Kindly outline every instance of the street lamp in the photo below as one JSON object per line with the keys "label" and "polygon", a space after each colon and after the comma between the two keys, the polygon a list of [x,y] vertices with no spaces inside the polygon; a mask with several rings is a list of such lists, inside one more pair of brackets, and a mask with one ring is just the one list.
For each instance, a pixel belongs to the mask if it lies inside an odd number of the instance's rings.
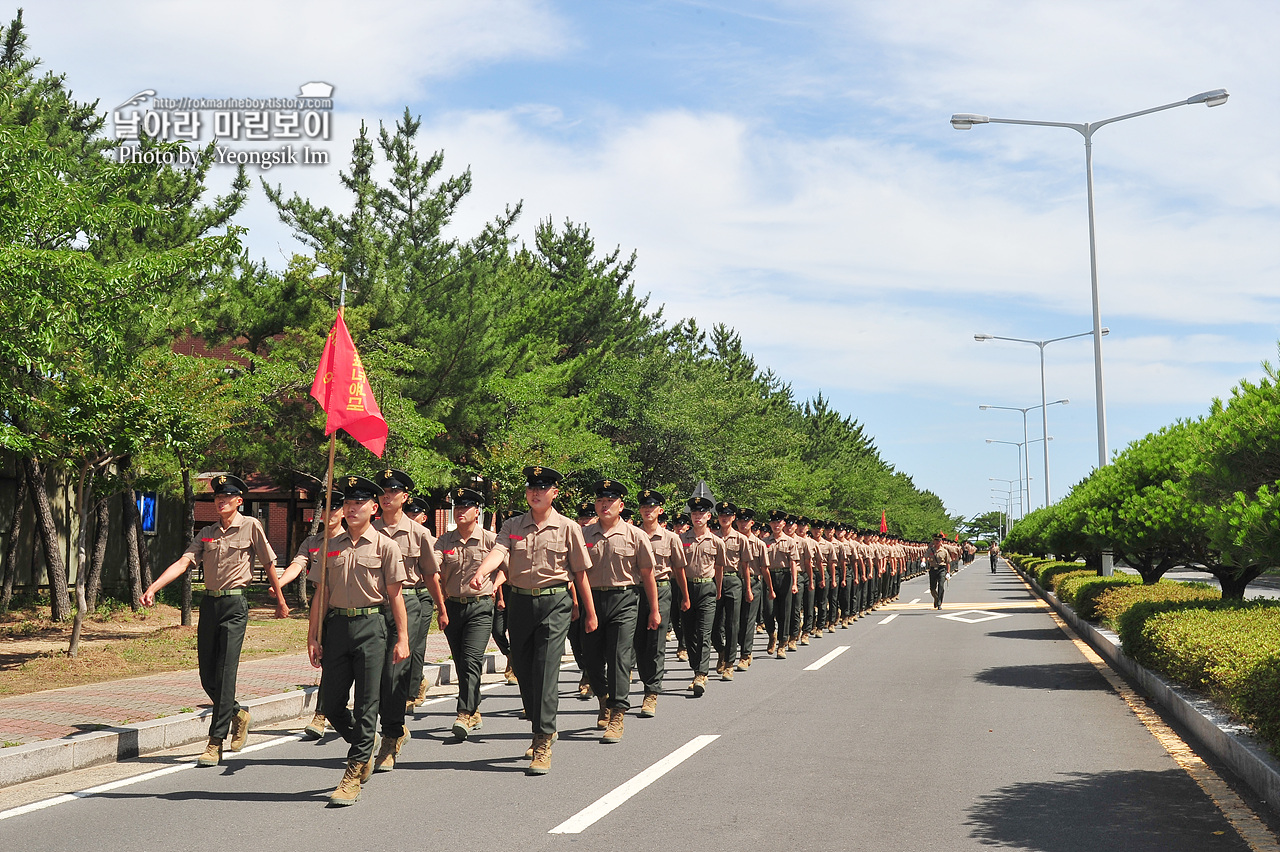
{"label": "street lamp", "polygon": [[[981,342],[988,340],[1001,340],[1031,344],[1038,346],[1040,353],[1040,359],[1042,394],[1042,435],[1047,437],[1047,401],[1044,348],[1051,343],[1096,334],[1092,331],[1045,340],[1037,340],[1007,337],[982,333],[976,333],[974,337],[976,341]],[[1047,440],[1044,449],[1044,462],[1045,506],[1051,504],[1050,489],[1048,449]],[[1109,335],[1109,328],[1101,328],[1099,334],[1103,336]],[[1105,444],[1105,434],[1100,433],[1103,437],[1103,444]],[[1095,348],[1095,354],[1101,351]]]}
{"label": "street lamp", "polygon": [[[1043,407],[1043,404],[1024,408],[1003,406],[997,406],[986,404],[979,404],[979,410],[1005,410],[1018,411],[1022,413],[1024,422],[1024,438],[1023,445],[1028,445],[1027,412]],[[1028,511],[1030,506],[1029,479],[1029,454],[1025,458],[1026,470],[1020,471],[1020,475],[1026,473],[1026,501],[1025,506]],[[1064,398],[1047,404],[1047,405],[1064,404],[1069,404],[1069,399]]]}
{"label": "street lamp", "polygon": [[[951,124],[956,130],[969,130],[976,124],[994,123],[1068,128],[1079,132],[1084,137],[1086,175],[1094,347],[1095,387],[1096,396],[1099,468],[1108,463],[1101,337],[1105,334],[1102,330],[1097,272],[1093,181],[1092,170],[1092,136],[1101,127],[1124,120],[1185,105],[1204,104],[1209,108],[1223,105],[1230,96],[1225,89],[1215,89],[1194,95],[1183,100],[1094,122],[1074,123],[991,118],[983,115],[960,113],[952,115]],[[1046,475],[1046,494],[1050,484]]]}

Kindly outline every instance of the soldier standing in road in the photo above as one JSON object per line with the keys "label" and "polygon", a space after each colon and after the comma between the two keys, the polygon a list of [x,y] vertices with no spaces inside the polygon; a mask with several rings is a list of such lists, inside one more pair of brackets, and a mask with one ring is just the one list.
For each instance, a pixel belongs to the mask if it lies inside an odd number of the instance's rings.
{"label": "soldier standing in road", "polygon": [[[337,732],[350,744],[344,777],[330,798],[332,806],[354,805],[372,771],[382,678],[388,657],[387,646],[388,630],[384,612],[390,610],[397,637],[389,657],[394,665],[410,659],[406,613],[401,588],[407,577],[397,542],[374,529],[372,523],[381,487],[367,478],[351,475],[342,479],[345,497],[343,508],[347,529],[330,540],[324,568],[325,584],[317,589],[312,603],[307,646],[312,666],[322,667],[322,710]],[[347,698],[354,685],[354,707],[347,709]]]}
{"label": "soldier standing in road", "polygon": [[713,502],[705,497],[693,497],[688,502],[692,527],[680,536],[686,562],[685,569],[690,601],[690,608],[683,613],[685,639],[688,647],[690,666],[694,674],[690,687],[695,697],[701,697],[705,691],[709,671],[713,621],[726,567],[725,547],[721,539],[708,528]]}
{"label": "soldier standing in road", "polygon": [[482,582],[479,589],[472,588],[471,583],[484,559],[493,548],[496,534],[479,526],[479,518],[485,499],[479,491],[459,486],[450,492],[454,510],[455,529],[445,532],[436,541],[434,547],[440,566],[439,580],[445,597],[443,628],[454,662],[458,680],[457,714],[451,730],[455,738],[464,739],[483,725],[479,705],[485,650],[493,629],[494,591],[492,581]]}
{"label": "soldier standing in road", "polygon": [[784,511],[774,509],[769,514],[770,533],[764,538],[771,590],[774,596],[771,621],[766,625],[769,631],[769,642],[765,654],[776,654],[778,659],[785,659],[788,642],[791,633],[792,601],[798,592],[799,560],[798,546],[795,540],[787,534],[789,516]]}
{"label": "soldier standing in road", "polygon": [[[648,629],[644,622],[638,621],[635,637],[635,649],[637,670],[644,689],[644,697],[638,716],[655,717],[657,701],[665,671],[665,660],[669,612],[673,610],[681,613],[690,607],[687,580],[685,574],[685,554],[679,536],[659,524],[665,495],[647,488],[638,494],[639,512],[643,521],[643,531],[649,538],[655,561],[654,575],[659,607],[664,619],[656,629]],[[677,591],[673,592],[673,582]]]}
{"label": "soldier standing in road", "polygon": [[[584,636],[584,647],[593,689],[600,700],[600,714],[596,726],[604,728],[601,743],[618,743],[623,736],[625,711],[630,708],[629,692],[631,671],[635,665],[635,639],[638,623],[644,622],[651,631],[660,626],[662,618],[654,575],[656,561],[649,537],[640,529],[622,518],[627,488],[616,480],[602,479],[594,487],[597,523],[584,529],[585,543],[591,553],[592,566],[587,574],[596,608],[598,629]],[[645,603],[641,605],[641,588]]]}
{"label": "soldier standing in road", "polygon": [[527,755],[532,758],[527,774],[540,776],[549,772],[552,742],[556,732],[560,661],[574,608],[568,591],[571,581],[576,588],[585,632],[593,632],[598,624],[586,571],[592,566],[580,526],[553,509],[561,474],[547,467],[525,467],[526,486],[525,495],[530,511],[506,521],[471,585],[478,592],[487,581],[500,584],[504,576],[512,593],[507,600],[509,640],[525,713],[532,726],[533,742]]}
{"label": "soldier standing in road", "polygon": [[725,570],[717,600],[712,629],[712,642],[718,654],[717,672],[724,681],[732,681],[738,658],[738,634],[741,610],[749,593],[749,570],[750,548],[746,537],[734,527],[738,509],[732,502],[722,501],[715,506],[719,525],[716,531],[725,548]]}
{"label": "soldier standing in road", "polygon": [[[442,605],[439,576],[439,566],[434,548],[434,539],[426,528],[409,519],[402,511],[414,487],[411,478],[402,471],[386,468],[375,476],[374,481],[383,490],[378,499],[382,511],[381,517],[373,521],[373,528],[396,542],[403,561],[406,578],[401,588],[406,617],[410,655],[408,660],[397,662],[391,657],[399,635],[391,613],[386,613],[388,654],[381,684],[380,710],[382,743],[374,764],[375,772],[391,771],[408,735],[404,718],[417,701],[410,694],[411,666],[423,667],[425,657],[425,644],[433,612],[432,601]],[[447,615],[441,607],[440,624],[447,627]]]}
{"label": "soldier standing in road", "polygon": [[950,555],[944,542],[942,533],[937,533],[934,537],[927,554],[926,559],[929,571],[929,583],[935,609],[940,609],[944,598],[946,578],[950,564]]}
{"label": "soldier standing in road", "polygon": [[744,603],[741,609],[738,631],[738,660],[736,664],[737,671],[744,671],[751,666],[758,614],[762,604],[772,592],[769,588],[770,580],[766,562],[764,542],[755,534],[754,509],[739,509],[736,524],[739,532],[745,536],[748,547],[743,557],[743,568],[746,579],[744,583]]}
{"label": "soldier standing in road", "polygon": [[[588,700],[595,695],[588,672],[587,658],[584,651],[584,632],[575,590],[571,586],[570,593],[573,598],[573,618],[570,626],[569,641],[572,655],[580,673],[580,677],[577,689],[577,695],[580,700]],[[576,521],[584,531],[590,526],[595,525],[598,520],[593,500],[585,500],[577,506]]]}
{"label": "soldier standing in road", "polygon": [[290,614],[274,566],[276,556],[259,521],[239,513],[248,487],[239,477],[221,473],[211,480],[219,521],[202,528],[185,550],[142,594],[143,606],[154,606],[155,594],[196,564],[202,566],[205,586],[197,630],[197,648],[201,685],[213,704],[207,745],[197,762],[200,766],[216,766],[221,760],[225,741],[229,751],[238,751],[245,745],[250,725],[250,713],[235,700],[238,665],[247,625],[249,605],[244,593],[252,578],[251,559],[256,556],[267,577],[276,601],[276,617],[285,618]]}
{"label": "soldier standing in road", "polygon": [[[681,661],[688,661],[688,654],[683,627],[683,613],[688,610],[689,599],[686,591],[685,601],[682,603],[673,597],[670,615],[672,630],[677,643],[676,660]],[[671,530],[678,538],[691,528],[691,521],[687,513],[680,513],[674,518]]]}

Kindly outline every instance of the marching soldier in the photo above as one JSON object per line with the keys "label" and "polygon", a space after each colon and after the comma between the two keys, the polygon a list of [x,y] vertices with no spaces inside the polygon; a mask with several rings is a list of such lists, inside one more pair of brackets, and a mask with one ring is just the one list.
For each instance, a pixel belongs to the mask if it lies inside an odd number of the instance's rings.
{"label": "marching soldier", "polygon": [[[319,572],[318,568],[322,555],[321,551],[325,536],[323,531],[314,535],[308,536],[301,544],[296,554],[280,578],[280,584],[283,589],[298,576],[305,571],[309,580],[318,582]],[[324,521],[331,541],[343,528],[343,513],[344,493],[334,488],[329,494],[330,511]],[[323,682],[318,690],[314,714],[312,719],[304,729],[303,736],[308,739],[319,739],[325,734],[326,722],[319,698],[323,693]],[[323,498],[321,504],[322,508],[324,504]]]}
{"label": "marching soldier", "polygon": [[[587,658],[584,652],[583,628],[575,590],[570,586],[570,592],[574,602],[574,615],[570,626],[569,641],[572,655],[580,673],[580,678],[577,689],[579,700],[588,700],[595,695],[588,672]],[[584,531],[590,526],[597,523],[597,516],[593,500],[584,500],[577,508],[577,521]]]}
{"label": "marching soldier", "polygon": [[[402,471],[385,468],[373,479],[383,492],[377,497],[382,510],[381,517],[373,521],[373,528],[395,541],[403,561],[406,578],[401,588],[406,618],[407,637],[411,653],[407,661],[395,661],[391,657],[399,635],[391,612],[386,613],[388,654],[381,684],[380,708],[382,743],[374,765],[375,772],[391,771],[408,735],[404,719],[417,700],[410,695],[411,668],[416,666],[420,671],[424,663],[426,639],[433,613],[432,601],[442,604],[439,576],[439,565],[434,548],[434,539],[425,527],[409,519],[403,512],[414,486],[411,478]],[[441,607],[440,624],[447,627],[447,615]]]}
{"label": "marching soldier", "polygon": [[[373,757],[383,674],[387,659],[388,628],[384,613],[390,610],[396,638],[389,657],[394,665],[410,659],[406,612],[401,587],[408,578],[397,542],[374,529],[372,522],[382,488],[367,478],[352,475],[342,478],[345,497],[343,507],[347,528],[331,539],[324,561],[325,584],[317,588],[312,604],[308,638],[310,664],[322,668],[321,707],[330,724],[350,744],[344,777],[330,798],[331,806],[353,805],[360,798],[361,786],[373,773]],[[347,697],[354,685],[354,707],[347,709]]]}
{"label": "marching soldier", "polygon": [[705,497],[693,497],[688,502],[692,527],[680,536],[686,560],[685,569],[690,601],[689,609],[683,613],[684,632],[689,654],[689,662],[694,676],[689,688],[697,698],[705,693],[709,668],[713,621],[726,567],[725,547],[721,539],[708,528],[713,502]]}
{"label": "marching soldier", "polygon": [[[665,667],[667,632],[667,620],[671,611],[683,612],[690,607],[687,580],[685,574],[685,554],[679,536],[661,525],[662,507],[665,497],[660,493],[647,488],[638,495],[639,511],[643,521],[643,531],[649,538],[655,561],[654,575],[659,609],[663,619],[656,629],[648,629],[647,625],[638,620],[635,638],[635,649],[637,670],[644,689],[644,698],[638,715],[642,717],[656,716],[657,697],[661,690]],[[679,592],[673,595],[673,581]]]}
{"label": "marching soldier", "polygon": [[450,492],[454,510],[455,529],[446,532],[437,539],[434,546],[440,566],[440,582],[445,599],[443,629],[452,654],[458,679],[457,715],[451,730],[455,738],[464,739],[483,725],[479,707],[485,649],[492,632],[495,602],[492,579],[483,580],[478,590],[471,585],[479,567],[494,545],[496,534],[479,526],[479,517],[486,500],[479,491],[459,486]]}
{"label": "marching soldier", "polygon": [[717,598],[712,630],[712,640],[719,657],[716,670],[724,681],[732,681],[738,657],[738,634],[741,609],[750,592],[749,578],[743,576],[749,569],[749,565],[744,568],[744,560],[750,560],[750,547],[745,536],[734,527],[739,509],[731,502],[722,500],[716,507],[719,525],[716,531],[725,548],[725,569],[720,591]]}
{"label": "marching soldier", "polygon": [[252,578],[251,560],[255,556],[263,567],[275,598],[277,618],[286,618],[290,614],[274,566],[276,556],[259,521],[239,513],[247,487],[241,479],[229,474],[218,474],[211,482],[219,521],[202,528],[181,556],[146,589],[141,599],[144,606],[154,606],[155,594],[196,564],[203,567],[205,590],[201,603],[196,637],[201,685],[213,704],[207,746],[196,763],[201,766],[216,766],[221,760],[225,743],[229,751],[239,751],[247,740],[251,714],[235,700],[238,665],[247,626],[249,605],[244,593]]}
{"label": "marching soldier", "polygon": [[[615,480],[602,479],[594,487],[597,523],[584,529],[585,546],[590,550],[592,566],[587,574],[597,614],[597,629],[583,637],[593,690],[601,701],[597,727],[605,728],[601,743],[618,743],[623,736],[625,711],[630,708],[629,693],[631,671],[635,665],[635,639],[638,623],[642,620],[651,631],[661,625],[658,595],[654,578],[655,558],[649,538],[641,530],[622,518],[626,487]],[[639,601],[642,587],[647,605],[642,608]]]}
{"label": "marching soldier", "polygon": [[509,641],[525,713],[532,726],[533,742],[527,754],[532,760],[525,773],[540,776],[549,772],[552,742],[556,732],[560,661],[574,608],[567,590],[571,582],[576,587],[586,633],[596,630],[597,621],[586,571],[592,566],[580,526],[553,509],[561,474],[547,467],[525,467],[526,484],[525,495],[530,511],[506,521],[470,585],[478,592],[488,580],[499,585],[505,577],[512,594],[507,599]]}
{"label": "marching soldier", "polygon": [[[738,629],[738,650],[739,658],[736,665],[737,671],[744,671],[751,666],[757,619],[763,601],[767,599],[766,588],[771,585],[766,563],[764,542],[755,534],[754,509],[739,509],[736,524],[739,532],[745,536],[748,549],[743,558],[743,567],[745,575],[744,590],[744,602],[741,610]],[[767,594],[773,594],[770,587]]]}

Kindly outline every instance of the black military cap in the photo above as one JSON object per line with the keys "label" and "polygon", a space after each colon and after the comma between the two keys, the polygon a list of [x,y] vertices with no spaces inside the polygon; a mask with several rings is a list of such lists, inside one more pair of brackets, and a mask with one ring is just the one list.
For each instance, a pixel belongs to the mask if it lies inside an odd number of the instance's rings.
{"label": "black military cap", "polygon": [[659,524],[665,524],[669,519],[667,513],[664,511],[660,511],[656,519]]}
{"label": "black military cap", "polygon": [[688,513],[680,513],[674,518],[674,523],[678,525],[682,524],[687,525],[691,524],[691,519]]}
{"label": "black military cap", "polygon": [[582,518],[593,517],[597,514],[592,501],[584,501],[577,507],[577,518]]}
{"label": "black military cap", "polygon": [[778,521],[786,521],[788,517],[787,513],[783,510],[777,509],[769,511],[768,518],[769,522]]}
{"label": "black military cap", "polygon": [[755,513],[753,509],[747,508],[737,510],[737,519],[751,521],[755,519]]}
{"label": "black military cap", "polygon": [[531,466],[523,468],[523,473],[526,479],[526,487],[538,489],[551,487],[556,485],[564,478],[560,473],[548,467],[536,466]]}
{"label": "black military cap", "polygon": [[800,516],[797,520],[798,525],[812,525],[812,520],[805,516]]}
{"label": "black military cap", "polygon": [[499,515],[500,523],[504,523],[509,520],[517,516],[522,513],[515,510],[506,510]]}
{"label": "black military cap", "polygon": [[428,514],[430,511],[430,505],[420,496],[415,496],[404,506],[404,511],[410,514]]}
{"label": "black military cap", "polygon": [[[345,499],[344,492],[336,488],[332,488],[329,493],[329,500],[330,506],[340,508]],[[325,497],[323,493],[318,496],[319,506],[323,507],[325,503]]]}
{"label": "black military cap", "polygon": [[665,496],[659,492],[649,489],[644,489],[638,495],[638,505],[642,506],[649,505],[662,505],[665,501]]}
{"label": "black military cap", "polygon": [[714,530],[718,530],[721,528],[718,520],[713,518],[708,520],[708,528]]}
{"label": "black military cap", "polygon": [[788,524],[794,524],[799,523],[799,517],[793,514],[787,514],[785,519]]}
{"label": "black military cap", "polygon": [[709,498],[703,497],[692,497],[687,501],[687,505],[691,512],[696,511],[710,511],[713,507],[713,503]]}
{"label": "black military cap", "polygon": [[629,508],[625,508],[619,513],[619,517],[623,520],[629,522],[633,519],[633,511]]}
{"label": "black military cap", "polygon": [[377,473],[372,479],[385,491],[401,490],[411,493],[414,489],[414,483],[411,477],[402,471],[388,468]]}
{"label": "black military cap", "polygon": [[725,500],[718,503],[715,508],[717,515],[722,516],[736,516],[738,512],[736,505],[729,501]]}
{"label": "black military cap", "polygon": [[382,494],[384,489],[372,480],[356,475],[347,475],[340,480],[344,491],[344,500],[359,501],[374,499]]}
{"label": "black military cap", "polygon": [[247,493],[247,487],[243,480],[231,474],[218,474],[211,479],[210,484],[214,494],[226,494],[234,496],[242,496]]}
{"label": "black military cap", "polygon": [[601,479],[596,482],[593,487],[593,492],[597,498],[621,498],[626,496],[628,492],[627,488],[621,483],[616,480],[608,479]]}
{"label": "black military cap", "polygon": [[455,506],[485,506],[485,499],[482,493],[474,489],[463,487],[456,487],[449,493],[452,501]]}

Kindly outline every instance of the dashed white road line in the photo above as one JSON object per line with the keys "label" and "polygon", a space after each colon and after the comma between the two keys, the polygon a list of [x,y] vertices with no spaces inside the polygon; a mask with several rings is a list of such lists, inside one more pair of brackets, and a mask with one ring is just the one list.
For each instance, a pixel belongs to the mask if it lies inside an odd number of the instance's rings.
{"label": "dashed white road line", "polygon": [[830,652],[803,669],[805,671],[815,671],[821,668],[847,650],[852,646],[839,646]]}
{"label": "dashed white road line", "polygon": [[716,739],[721,735],[700,735],[626,782],[620,785],[548,832],[554,834],[578,834],[608,814]]}
{"label": "dashed white road line", "polygon": [[898,617],[899,613],[895,613],[890,615],[878,623],[880,625],[888,624],[889,623]]}

